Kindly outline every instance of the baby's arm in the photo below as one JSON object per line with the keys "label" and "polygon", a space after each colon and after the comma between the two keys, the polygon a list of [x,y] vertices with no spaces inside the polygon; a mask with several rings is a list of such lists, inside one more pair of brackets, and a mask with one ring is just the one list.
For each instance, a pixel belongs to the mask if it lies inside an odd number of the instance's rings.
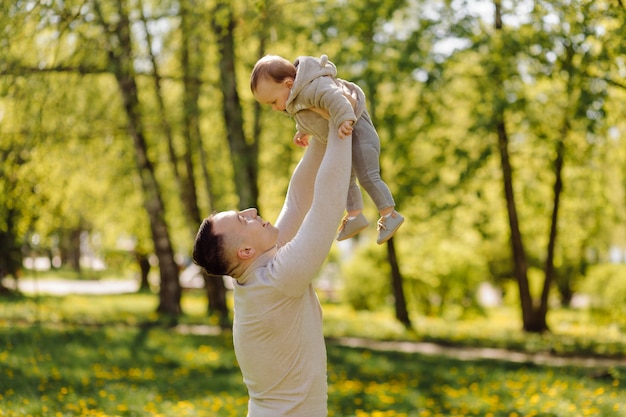
{"label": "baby's arm", "polygon": [[313,106],[327,111],[329,122],[329,127],[337,127],[338,138],[344,138],[352,135],[352,126],[356,121],[355,106],[357,98],[355,94],[330,77],[321,77],[311,83],[315,88],[313,98]]}

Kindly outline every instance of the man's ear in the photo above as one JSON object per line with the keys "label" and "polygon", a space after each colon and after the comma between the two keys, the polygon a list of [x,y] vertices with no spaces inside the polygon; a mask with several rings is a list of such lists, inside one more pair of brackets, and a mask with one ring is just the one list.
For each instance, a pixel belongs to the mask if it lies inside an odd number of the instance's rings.
{"label": "man's ear", "polygon": [[256,252],[255,248],[242,246],[238,249],[237,254],[238,258],[242,260],[247,260],[253,257]]}
{"label": "man's ear", "polygon": [[284,80],[284,84],[290,89],[293,87],[294,79],[290,77],[289,77]]}

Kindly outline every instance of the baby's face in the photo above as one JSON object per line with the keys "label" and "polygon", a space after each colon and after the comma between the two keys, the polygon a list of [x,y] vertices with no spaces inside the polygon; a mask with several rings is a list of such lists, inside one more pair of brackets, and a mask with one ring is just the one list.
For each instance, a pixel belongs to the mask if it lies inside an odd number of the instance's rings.
{"label": "baby's face", "polygon": [[260,79],[255,90],[254,95],[255,98],[259,103],[271,105],[273,110],[281,112],[285,110],[286,103],[293,85],[293,78],[286,78],[281,82],[277,82],[268,77]]}

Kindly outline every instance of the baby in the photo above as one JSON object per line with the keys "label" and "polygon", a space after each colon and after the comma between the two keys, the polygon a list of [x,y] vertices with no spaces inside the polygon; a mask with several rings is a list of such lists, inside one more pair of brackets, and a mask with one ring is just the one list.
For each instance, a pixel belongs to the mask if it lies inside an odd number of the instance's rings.
{"label": "baby", "polygon": [[255,64],[250,80],[252,93],[259,103],[271,105],[273,110],[284,112],[295,118],[297,131],[293,139],[295,144],[301,147],[307,147],[311,136],[323,143],[327,142],[329,129],[336,129],[340,138],[353,137],[352,162],[352,172],[346,207],[347,212],[338,231],[337,240],[341,241],[353,237],[367,227],[369,223],[362,213],[363,207],[362,194],[355,180],[364,188],[376,206],[380,214],[377,226],[378,234],[377,243],[382,244],[391,238],[405,220],[395,209],[395,202],[389,188],[380,176],[380,139],[365,106],[365,95],[360,87],[353,83],[336,77],[337,73],[335,65],[324,54],[319,58],[304,56],[300,57],[293,63],[279,56],[269,55],[262,58]]}

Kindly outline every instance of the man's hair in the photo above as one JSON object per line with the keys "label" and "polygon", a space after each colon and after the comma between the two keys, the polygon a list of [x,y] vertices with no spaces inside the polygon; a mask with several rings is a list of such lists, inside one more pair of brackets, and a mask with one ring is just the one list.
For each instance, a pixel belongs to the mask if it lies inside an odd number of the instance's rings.
{"label": "man's hair", "polygon": [[296,78],[296,66],[285,58],[275,55],[267,55],[257,61],[252,71],[250,81],[250,87],[252,92],[255,92],[259,81],[264,78],[269,77],[276,82],[281,82],[286,78]]}
{"label": "man's hair", "polygon": [[223,235],[215,233],[213,227],[213,214],[203,220],[200,226],[194,243],[193,254],[193,262],[205,269],[207,273],[214,275],[228,275],[229,271],[229,267],[225,249],[225,240]]}

